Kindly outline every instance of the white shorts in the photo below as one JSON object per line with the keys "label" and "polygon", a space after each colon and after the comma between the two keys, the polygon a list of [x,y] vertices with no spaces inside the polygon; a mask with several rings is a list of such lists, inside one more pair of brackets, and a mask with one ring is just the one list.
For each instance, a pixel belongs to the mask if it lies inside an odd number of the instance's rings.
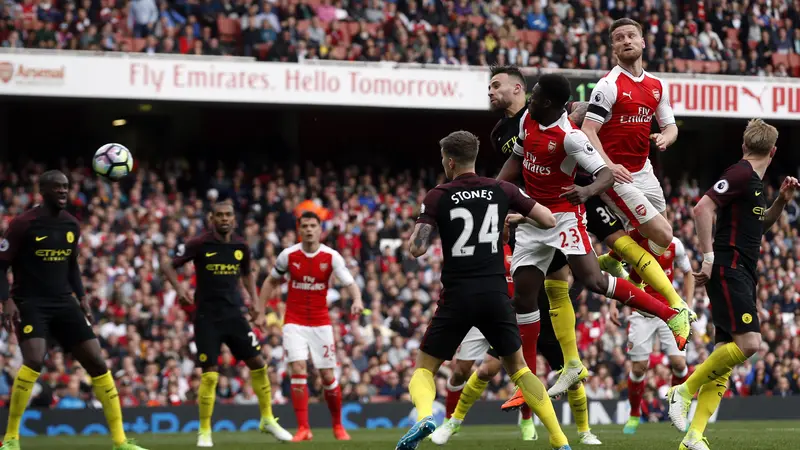
{"label": "white shorts", "polygon": [[334,337],[333,328],[331,325],[311,327],[294,324],[285,324],[283,327],[283,344],[287,357],[287,362],[306,361],[309,359],[309,349],[312,361],[316,369],[328,369],[335,368],[337,364],[336,355],[336,345]]}
{"label": "white shorts", "polygon": [[490,348],[490,344],[478,328],[472,327],[461,343],[455,355],[455,359],[466,361],[474,361],[483,360],[486,353]]}
{"label": "white shorts", "polygon": [[632,174],[635,182],[627,184],[615,183],[612,188],[600,195],[603,200],[621,220],[626,230],[630,231],[649,221],[666,210],[666,203],[660,183],[653,171],[653,167],[648,160],[644,167],[639,171]]}
{"label": "white shorts", "polygon": [[585,211],[579,214],[572,212],[555,213],[556,225],[553,229],[541,229],[529,224],[520,225],[515,233],[516,245],[512,256],[511,271],[512,276],[518,267],[535,266],[545,274],[552,261],[556,251],[560,251],[566,255],[585,255],[594,251],[586,227]]}
{"label": "white shorts", "polygon": [[635,311],[629,319],[628,336],[628,355],[631,361],[647,361],[654,348],[654,337],[658,335],[662,350],[669,356],[686,356],[685,351],[679,350],[671,330],[662,320],[656,317],[646,317]]}

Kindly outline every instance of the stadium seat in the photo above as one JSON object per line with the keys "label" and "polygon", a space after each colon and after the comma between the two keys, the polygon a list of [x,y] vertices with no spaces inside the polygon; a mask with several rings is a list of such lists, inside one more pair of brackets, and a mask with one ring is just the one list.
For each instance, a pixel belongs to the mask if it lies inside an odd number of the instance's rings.
{"label": "stadium seat", "polygon": [[680,72],[685,72],[687,69],[687,61],[682,59],[674,59],[673,61],[676,69]]}
{"label": "stadium seat", "polygon": [[237,42],[241,35],[241,25],[239,21],[234,19],[222,18],[222,17],[217,20],[218,32],[220,37],[220,41],[224,43],[230,43]]}
{"label": "stadium seat", "polygon": [[301,20],[299,21],[298,21],[296,26],[297,30],[300,34],[304,32],[310,28],[310,20]]}
{"label": "stadium seat", "polygon": [[791,68],[792,76],[796,77],[800,77],[800,55],[793,53],[789,54],[789,67]]}

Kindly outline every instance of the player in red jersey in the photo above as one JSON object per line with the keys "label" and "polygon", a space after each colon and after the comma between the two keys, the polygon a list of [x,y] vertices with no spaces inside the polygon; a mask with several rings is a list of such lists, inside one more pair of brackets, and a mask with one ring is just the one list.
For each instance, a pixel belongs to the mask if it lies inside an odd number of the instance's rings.
{"label": "player in red jersey", "polygon": [[[556,228],[543,230],[526,223],[520,224],[516,234],[517,242],[512,262],[512,274],[515,286],[515,309],[518,315],[538,311],[537,299],[539,290],[556,251],[565,254],[576,279],[582,280],[587,289],[658,316],[669,325],[680,348],[684,347],[690,331],[688,310],[677,311],[666,306],[625,279],[602,274],[587,233],[584,205],[587,199],[608,189],[614,181],[612,172],[590,143],[585,134],[570,121],[564,108],[571,92],[569,81],[561,74],[548,74],[541,77],[538,84],[533,88],[529,108],[521,123],[519,137],[514,150],[515,155],[507,160],[499,176],[503,180],[514,182],[522,172],[528,195],[552,210],[557,220]],[[552,396],[559,395],[588,374],[579,358],[577,347],[573,349],[564,349],[565,365],[558,380],[547,393]],[[550,314],[555,329],[568,329],[570,320],[574,329],[574,312],[571,320],[565,308],[564,315],[552,308]],[[575,186],[574,181],[578,165],[594,176],[594,182],[587,186]]]}
{"label": "player in red jersey", "polygon": [[[602,195],[603,199],[622,221],[632,237],[617,240],[613,250],[637,269],[647,284],[652,286],[666,298],[672,308],[685,309],[686,305],[650,255],[631,245],[639,242],[655,256],[661,256],[672,241],[672,228],[665,216],[666,204],[663,192],[649,160],[651,140],[661,152],[676,141],[678,132],[665,84],[642,69],[642,55],[644,44],[641,26],[630,18],[615,20],[610,29],[613,50],[619,64],[597,83],[590,97],[590,103],[582,129],[615,174],[616,184]],[[618,276],[620,266],[604,256],[600,261],[603,268]],[[658,120],[660,133],[650,133],[653,116]]]}
{"label": "player in red jersey", "polygon": [[336,365],[336,344],[327,306],[327,293],[331,275],[335,275],[348,291],[352,299],[351,314],[357,316],[363,311],[361,293],[340,254],[326,245],[320,243],[321,223],[319,216],[312,212],[304,212],[297,221],[302,242],[282,251],[270,275],[263,284],[261,296],[262,300],[273,298],[273,294],[288,274],[288,292],[283,329],[284,344],[291,373],[291,396],[298,423],[298,430],[294,437],[295,442],[313,439],[308,420],[307,362],[310,353],[313,364],[319,371],[323,381],[324,396],[332,417],[334,437],[338,440],[350,440],[341,422],[342,399],[340,386],[334,372]]}
{"label": "player in red jersey", "polygon": [[[661,320],[635,310],[629,319],[627,352],[632,364],[628,379],[629,400],[631,408],[630,417],[623,430],[624,434],[634,434],[639,426],[641,413],[641,405],[645,387],[645,375],[649,365],[649,361],[654,345],[654,339],[657,334],[661,347],[669,358],[672,374],[672,386],[678,385],[685,381],[688,375],[685,350],[680,350],[672,339],[670,330]],[[672,243],[657,260],[672,283],[675,267],[679,268],[684,273],[684,296],[690,300],[693,296],[695,281],[691,273],[692,268],[684,246],[679,239],[673,238]],[[613,301],[610,308],[611,320],[618,325],[619,310]],[[667,300],[648,285],[644,290],[667,305]]]}

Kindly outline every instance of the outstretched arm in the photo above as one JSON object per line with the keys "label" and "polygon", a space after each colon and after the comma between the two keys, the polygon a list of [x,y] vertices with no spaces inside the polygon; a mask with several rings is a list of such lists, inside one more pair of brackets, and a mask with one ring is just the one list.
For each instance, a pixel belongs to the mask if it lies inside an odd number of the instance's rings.
{"label": "outstretched arm", "polygon": [[800,184],[796,178],[792,177],[786,177],[781,185],[778,197],[775,200],[770,208],[766,211],[764,221],[764,230],[768,230],[775,223],[782,213],[786,205],[793,199]]}

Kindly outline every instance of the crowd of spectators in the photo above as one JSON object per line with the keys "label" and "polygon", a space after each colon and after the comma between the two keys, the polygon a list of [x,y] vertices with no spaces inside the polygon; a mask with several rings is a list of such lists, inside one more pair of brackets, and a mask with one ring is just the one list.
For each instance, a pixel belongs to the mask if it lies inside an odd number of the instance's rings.
{"label": "crowd of spectators", "polygon": [[623,17],[634,18],[642,24],[646,43],[644,59],[650,72],[695,72],[749,75],[788,76],[800,68],[800,0],[719,0],[693,1],[637,0],[357,0],[7,0],[0,3],[0,42],[5,47],[20,47],[210,55],[243,55],[271,61],[300,61],[311,59],[412,62],[427,64],[464,65],[514,64],[533,67],[557,67],[607,70],[614,65],[607,30],[611,21]]}
{"label": "crowd of spectators", "polygon": [[[410,256],[405,244],[425,190],[443,179],[436,169],[402,172],[351,167],[335,170],[330,167],[271,167],[248,172],[245,168],[202,170],[203,164],[175,159],[156,171],[141,165],[131,177],[116,185],[97,179],[85,166],[68,169],[72,182],[68,208],[83,224],[79,259],[96,321],[95,329],[119,386],[123,406],[191,405],[197,398],[201,370],[196,366],[191,312],[176,301],[176,294],[159,273],[159,255],[171,255],[180,244],[206,227],[208,205],[217,198],[232,198],[237,208],[238,230],[253,251],[253,269],[263,281],[281,249],[296,242],[295,219],[299,211],[313,209],[324,218],[324,242],[341,252],[362,290],[367,309],[361,317],[349,318],[347,293],[333,284],[327,294],[338,344],[338,375],[346,401],[374,402],[408,398],[407,388],[422,336],[439,297],[442,251],[438,237],[427,254],[418,260]],[[794,203],[764,239],[763,257],[758,266],[760,310],[764,343],[758,355],[735,370],[729,395],[800,395],[800,315],[797,310],[800,282],[798,222],[798,205]],[[627,374],[625,319],[631,312],[623,309],[623,327],[612,324],[603,298],[578,289],[574,293],[579,349],[592,374],[586,388],[589,399],[625,399]],[[87,373],[67,355],[55,348],[47,360],[45,369],[34,390],[34,407],[83,408],[94,403]],[[34,164],[13,168],[0,166],[0,230],[5,229],[12,217],[39,201],[35,179],[44,167]],[[268,330],[257,334],[269,366],[274,403],[287,403],[289,384],[280,328],[284,305],[278,298],[269,301]],[[685,243],[695,269],[699,269],[691,207],[703,192],[695,180],[663,180],[669,204],[669,216],[680,239]],[[247,380],[249,371],[225,350],[219,358],[220,376],[217,399],[222,402],[244,404],[257,402]],[[713,333],[705,290],[697,289],[694,300],[699,319],[687,356],[691,367],[705,359],[713,345]],[[15,337],[0,331],[0,403],[7,402],[13,377],[23,361]],[[656,399],[670,381],[666,357],[656,351],[651,358],[648,395]],[[499,374],[489,384],[485,398],[504,399],[514,391],[506,374]],[[540,356],[536,373],[546,381],[552,381],[555,371]],[[314,401],[321,401],[321,379],[312,376],[310,386]],[[445,397],[445,382],[449,369],[446,364],[437,378],[438,394]],[[183,282],[194,285],[192,264],[183,273]],[[680,288],[684,276],[678,273],[674,282]],[[777,192],[771,187],[765,194],[772,199]]]}

